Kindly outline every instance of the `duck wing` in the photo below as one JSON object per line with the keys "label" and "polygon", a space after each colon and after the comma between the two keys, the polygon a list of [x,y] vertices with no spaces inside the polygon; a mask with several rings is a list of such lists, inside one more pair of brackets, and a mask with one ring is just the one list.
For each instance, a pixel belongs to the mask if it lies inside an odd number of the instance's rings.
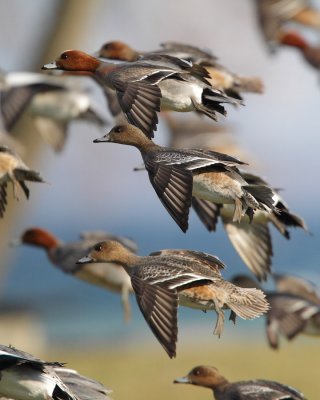
{"label": "duck wing", "polygon": [[160,111],[161,91],[158,86],[145,83],[140,81],[132,82],[127,82],[115,79],[113,85],[116,91],[119,104],[123,112],[130,123],[141,129],[148,138],[153,138],[153,131],[157,129],[158,118],[156,113]]}
{"label": "duck wing", "polygon": [[160,200],[171,216],[179,226],[183,232],[186,232],[188,228],[188,223],[189,209],[191,204],[193,181],[193,177],[192,173],[178,166],[159,163],[149,157],[145,162],[145,165],[148,172],[150,181]]}
{"label": "duck wing", "polygon": [[176,290],[169,289],[161,285],[152,285],[136,276],[132,276],[131,281],[136,297],[138,305],[147,323],[154,334],[171,359],[176,356],[176,346],[178,329],[177,324],[178,295]]}
{"label": "duck wing", "polygon": [[[55,383],[51,396],[53,400],[80,400],[75,394],[73,394],[54,371],[54,367],[62,367],[63,363],[53,362],[46,362],[36,358],[30,354],[24,352],[14,348],[1,345],[0,348],[0,370],[8,369],[13,367],[17,368],[23,365],[24,369],[23,375],[26,375],[26,367],[30,367],[30,379],[25,382],[20,383],[20,386],[26,386],[26,391],[30,385],[30,381],[34,380],[34,386],[40,381],[48,383]],[[31,370],[35,370],[39,372],[39,377],[37,380]],[[12,378],[20,373],[12,372]]]}
{"label": "duck wing", "polygon": [[266,400],[301,400],[305,399],[302,393],[291,387],[277,382],[264,380],[252,380],[250,381],[242,381],[229,384],[224,392],[226,398],[235,399]]}
{"label": "duck wing", "polygon": [[208,266],[209,268],[215,272],[225,268],[225,265],[221,262],[219,258],[207,253],[197,251],[181,249],[165,249],[150,253],[150,256],[175,256],[182,257],[183,262],[187,260],[195,265],[197,263]]}
{"label": "duck wing", "polygon": [[2,182],[0,186],[0,217],[1,219],[4,215],[5,210],[7,205],[7,182]]}
{"label": "duck wing", "polygon": [[41,83],[36,83],[36,84],[14,87],[6,91],[2,91],[0,94],[0,103],[1,115],[3,119],[3,123],[6,130],[10,131],[23,113],[29,105],[33,97],[38,93],[50,90],[63,90],[63,87],[57,85]]}
{"label": "duck wing", "polygon": [[73,394],[74,392],[80,400],[93,400],[91,399],[100,400],[106,400],[110,399],[109,394],[112,392],[103,385],[96,381],[79,374],[77,371],[71,369],[55,367],[54,370],[55,372],[68,388],[72,390]]}
{"label": "duck wing", "polygon": [[271,272],[271,259],[273,254],[272,247],[271,237],[268,225],[264,223],[258,223],[253,220],[250,224],[244,220],[237,222],[232,222],[232,220],[222,215],[222,220],[229,239],[236,250],[244,262],[259,280],[264,280],[267,278],[267,274]]}
{"label": "duck wing", "polygon": [[201,221],[210,232],[216,230],[216,227],[220,213],[220,208],[221,210],[222,205],[213,203],[209,201],[198,198],[192,196],[192,206]]}

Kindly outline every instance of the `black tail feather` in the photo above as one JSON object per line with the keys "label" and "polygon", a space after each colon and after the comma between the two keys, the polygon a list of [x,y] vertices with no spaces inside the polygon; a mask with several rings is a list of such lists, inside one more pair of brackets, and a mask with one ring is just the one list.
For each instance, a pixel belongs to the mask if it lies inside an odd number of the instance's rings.
{"label": "black tail feather", "polygon": [[263,204],[269,208],[274,210],[274,206],[273,193],[272,189],[267,186],[263,185],[247,185],[243,187],[245,188],[244,189],[252,195],[258,202]]}

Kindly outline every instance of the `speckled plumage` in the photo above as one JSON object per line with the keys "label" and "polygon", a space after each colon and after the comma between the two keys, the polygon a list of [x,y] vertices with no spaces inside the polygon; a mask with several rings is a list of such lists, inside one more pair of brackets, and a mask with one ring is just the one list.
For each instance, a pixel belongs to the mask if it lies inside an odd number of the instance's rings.
{"label": "speckled plumage", "polygon": [[234,322],[236,314],[245,319],[256,318],[268,309],[268,305],[264,298],[264,294],[260,291],[255,289],[245,289],[239,288],[224,280],[221,275],[221,271],[224,267],[223,263],[216,257],[205,253],[179,249],[161,250],[144,257],[134,255],[117,242],[108,241],[97,244],[87,257],[79,260],[80,263],[93,262],[114,262],[122,265],[131,278],[131,282],[135,293],[138,305],[146,321],[153,332],[170,357],[176,356],[177,326],[177,313],[178,303],[187,306],[204,310],[215,310],[218,317],[214,333],[221,335],[224,323],[223,307],[232,309],[231,318]]}
{"label": "speckled plumage", "polygon": [[239,221],[246,213],[251,220],[256,209],[262,209],[268,212],[273,208],[272,191],[265,185],[248,184],[242,176],[237,167],[244,163],[234,157],[208,150],[188,149],[175,149],[158,146],[145,136],[141,130],[132,125],[118,125],[102,138],[94,140],[95,143],[104,142],[111,142],[135,146],[141,153],[151,183],[161,201],[171,216],[185,233],[188,228],[188,217],[192,199],[192,195],[213,202],[230,204],[235,204],[232,221]]}

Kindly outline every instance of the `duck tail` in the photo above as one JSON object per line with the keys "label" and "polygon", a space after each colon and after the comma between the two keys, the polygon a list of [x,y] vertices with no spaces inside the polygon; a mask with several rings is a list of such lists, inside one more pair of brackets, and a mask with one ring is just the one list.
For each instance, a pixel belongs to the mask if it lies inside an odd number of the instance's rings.
{"label": "duck tail", "polygon": [[235,87],[237,91],[241,92],[260,93],[264,93],[264,89],[265,89],[264,85],[261,79],[257,77],[242,77],[241,75],[237,81]]}
{"label": "duck tail", "polygon": [[215,106],[218,103],[230,103],[234,105],[238,105],[241,104],[241,100],[238,99],[234,97],[226,95],[226,94],[219,90],[215,89],[211,87],[207,87],[203,89],[202,98],[204,105],[210,108]]}
{"label": "duck tail", "polygon": [[268,210],[272,210],[276,207],[274,207],[273,193],[272,189],[265,185],[256,185],[252,184],[254,185],[245,185],[244,188],[250,195],[252,195],[259,204],[262,209]]}
{"label": "duck tail", "polygon": [[231,293],[226,303],[226,304],[235,314],[243,319],[253,319],[260,316],[268,311],[270,307],[265,294],[262,290],[253,288],[242,288],[232,284],[228,282],[229,285],[233,285],[228,289]]}
{"label": "duck tail", "polygon": [[277,217],[284,225],[292,227],[299,227],[305,230],[306,231],[308,231],[308,228],[305,222],[302,218],[295,214],[291,213],[287,207],[280,201],[278,201],[276,205],[276,207],[278,210]]}
{"label": "duck tail", "polygon": [[36,182],[40,182],[44,183],[45,182],[38,172],[32,170],[22,169],[16,168],[14,172],[15,178],[19,181],[24,180]]}

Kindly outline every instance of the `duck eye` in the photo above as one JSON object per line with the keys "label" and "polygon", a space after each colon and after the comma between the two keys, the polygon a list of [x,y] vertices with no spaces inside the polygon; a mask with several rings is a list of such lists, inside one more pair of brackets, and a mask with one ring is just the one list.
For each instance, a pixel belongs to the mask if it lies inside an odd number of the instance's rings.
{"label": "duck eye", "polygon": [[94,250],[100,252],[102,250],[102,246],[103,245],[99,244],[95,246]]}
{"label": "duck eye", "polygon": [[65,53],[64,52],[61,56],[61,59],[65,60],[68,59],[68,55]]}
{"label": "duck eye", "polygon": [[200,376],[200,371],[201,370],[197,369],[194,371],[194,375],[198,376],[199,374]]}
{"label": "duck eye", "polygon": [[122,131],[122,127],[121,126],[117,126],[114,128],[114,132],[119,133],[123,132]]}

